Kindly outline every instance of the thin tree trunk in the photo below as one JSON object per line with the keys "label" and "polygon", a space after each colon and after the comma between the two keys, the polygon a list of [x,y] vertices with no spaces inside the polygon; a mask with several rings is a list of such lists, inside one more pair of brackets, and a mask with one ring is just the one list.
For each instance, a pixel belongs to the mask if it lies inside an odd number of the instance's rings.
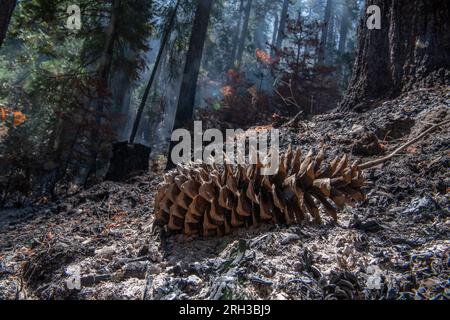
{"label": "thin tree trunk", "polygon": [[331,13],[330,21],[329,23],[327,40],[326,47],[326,51],[325,60],[326,64],[332,64],[334,63],[332,54],[334,50],[336,47],[336,18],[334,14],[334,8],[332,8]]}
{"label": "thin tree trunk", "polygon": [[110,84],[114,106],[113,111],[119,114],[123,119],[113,124],[113,131],[122,136],[125,131],[126,124],[127,120],[126,119],[129,112],[132,82],[127,72],[118,66],[120,68],[115,71]]}
{"label": "thin tree trunk", "polygon": [[343,54],[346,52],[346,48],[348,35],[350,24],[350,0],[349,2],[348,0],[343,3],[341,21],[340,29],[339,34],[339,42],[338,49],[339,53]]}
{"label": "thin tree trunk", "polygon": [[[195,100],[197,84],[203,52],[212,6],[214,0],[199,0],[196,11],[190,38],[189,47],[187,52],[184,72],[179,95],[178,104],[175,115],[173,130],[176,130],[190,124],[192,122],[195,104]],[[175,143],[171,142],[168,156],[167,169],[173,168],[174,166],[170,156]]]}
{"label": "thin tree trunk", "polygon": [[320,64],[324,64],[327,53],[328,33],[330,24],[330,20],[332,11],[332,0],[327,0],[324,14],[324,18],[321,33],[321,39],[319,52],[318,63]]}
{"label": "thin tree trunk", "polygon": [[277,38],[275,46],[277,50],[281,49],[282,43],[283,41],[285,36],[286,22],[288,16],[288,12],[290,1],[291,0],[284,0],[282,9],[280,17],[280,21],[278,30],[277,34]]}
{"label": "thin tree trunk", "polygon": [[236,61],[236,57],[238,49],[239,43],[240,38],[239,37],[241,31],[242,23],[242,14],[244,10],[244,0],[241,0],[239,14],[238,24],[237,24],[233,38],[232,44],[232,48],[230,58],[228,65],[228,69],[230,69],[234,67]]}
{"label": "thin tree trunk", "polygon": [[180,90],[179,101],[176,114],[174,128],[181,128],[187,122],[192,120],[194,108],[197,83],[203,51],[213,0],[199,0],[193,25],[188,51],[186,56],[186,60],[182,83]]}
{"label": "thin tree trunk", "polygon": [[256,14],[256,27],[254,33],[254,39],[256,48],[263,49],[265,49],[267,41],[265,37],[265,33],[267,24],[266,20],[267,12],[266,8],[269,6],[272,0],[265,0],[265,1],[262,6],[257,7],[259,8],[259,9]]}
{"label": "thin tree trunk", "polygon": [[10,23],[11,18],[17,2],[17,0],[0,0],[0,47],[1,47],[6,36],[7,31]]}
{"label": "thin tree trunk", "polygon": [[304,1],[300,0],[298,2],[299,7],[298,10],[297,21],[300,21],[302,17],[303,3],[303,2]]}
{"label": "thin tree trunk", "polygon": [[237,65],[239,66],[241,65],[246,42],[249,24],[250,16],[253,0],[247,0],[247,4],[245,13],[244,22],[240,37],[238,49],[236,57]]}
{"label": "thin tree trunk", "polygon": [[106,32],[106,39],[105,44],[100,61],[99,70],[99,74],[100,78],[107,87],[111,70],[113,57],[114,45],[116,38],[117,29],[118,25],[118,20],[120,13],[121,0],[113,0],[112,5],[112,12],[110,22]]}
{"label": "thin tree trunk", "polygon": [[178,8],[181,0],[178,0],[174,8],[163,36],[160,46],[151,75],[140,104],[137,113],[133,126],[129,141],[131,144],[134,143],[135,138],[147,100],[154,80],[162,57],[167,43],[171,34],[175,20]]}
{"label": "thin tree trunk", "polygon": [[437,0],[400,0],[394,1],[366,0],[366,8],[371,5],[378,5],[381,10],[381,30],[369,30],[365,19],[361,24],[358,37],[359,47],[351,81],[346,94],[341,104],[341,108],[345,110],[364,110],[376,104],[373,103],[383,99],[396,97],[403,92],[413,89],[424,88],[450,84],[450,2]]}
{"label": "thin tree trunk", "polygon": [[271,42],[272,46],[275,46],[276,44],[276,40],[277,34],[279,23],[279,17],[278,13],[275,13],[274,27],[272,36],[272,40]]}

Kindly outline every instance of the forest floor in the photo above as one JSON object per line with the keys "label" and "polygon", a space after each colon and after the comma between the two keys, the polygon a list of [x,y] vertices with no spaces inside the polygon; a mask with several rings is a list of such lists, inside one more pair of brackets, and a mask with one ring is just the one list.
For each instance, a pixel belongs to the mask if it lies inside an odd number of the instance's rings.
{"label": "forest floor", "polygon": [[[228,237],[187,241],[181,237],[168,237],[153,228],[153,205],[155,192],[162,177],[161,172],[149,173],[124,183],[105,182],[71,197],[44,205],[0,212],[0,299],[318,299],[450,299],[450,199],[449,195],[450,133],[447,126],[404,152],[393,160],[365,172],[367,200],[355,207],[341,211],[338,224],[326,220],[322,226],[306,223],[300,226],[284,226],[266,225],[258,229],[237,231]],[[367,113],[330,113],[281,128],[283,149],[289,144],[304,149],[317,148],[322,140],[328,147],[328,158],[347,151],[354,158],[372,159],[387,154],[400,144],[416,136],[431,124],[450,119],[450,90],[446,88],[410,92],[395,100],[382,103]],[[379,140],[361,138],[371,130]],[[71,284],[79,273],[81,289]]]}

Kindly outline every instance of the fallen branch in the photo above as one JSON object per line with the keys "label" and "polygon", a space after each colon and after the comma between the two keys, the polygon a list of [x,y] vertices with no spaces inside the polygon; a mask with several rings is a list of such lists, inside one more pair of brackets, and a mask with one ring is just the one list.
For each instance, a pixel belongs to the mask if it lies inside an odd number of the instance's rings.
{"label": "fallen branch", "polygon": [[298,124],[305,115],[304,116],[304,111],[300,111],[295,117],[288,122],[283,125],[283,127],[290,127]]}
{"label": "fallen branch", "polygon": [[428,135],[432,133],[438,129],[439,128],[449,123],[450,123],[450,119],[441,123],[435,125],[428,129],[418,136],[398,148],[390,154],[387,156],[382,158],[367,162],[359,166],[360,169],[363,170],[367,169],[372,168],[385,162],[391,159],[404,150],[410,146],[418,142]]}

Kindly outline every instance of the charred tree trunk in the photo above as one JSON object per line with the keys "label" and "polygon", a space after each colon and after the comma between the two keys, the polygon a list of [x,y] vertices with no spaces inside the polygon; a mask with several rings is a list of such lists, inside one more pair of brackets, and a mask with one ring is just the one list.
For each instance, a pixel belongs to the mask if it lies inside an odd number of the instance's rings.
{"label": "charred tree trunk", "polygon": [[190,39],[189,48],[187,53],[185,66],[179,98],[179,102],[176,114],[174,128],[181,128],[187,122],[191,121],[193,117],[196,89],[202,55],[208,27],[210,14],[213,1],[211,0],[199,0],[193,25],[192,33]]}
{"label": "charred tree trunk", "polygon": [[277,35],[277,39],[275,45],[276,49],[281,49],[282,43],[284,39],[285,35],[286,21],[287,21],[289,5],[290,4],[290,0],[284,0],[282,9],[280,17],[280,21],[278,30]]}
{"label": "charred tree trunk", "polygon": [[253,0],[248,0],[245,13],[244,22],[241,33],[239,43],[238,49],[236,57],[237,65],[240,66],[242,61],[248,31],[250,16],[252,5]]}
{"label": "charred tree trunk", "polygon": [[[129,123],[128,119],[130,110],[133,82],[129,75],[128,65],[124,64],[116,67],[112,76],[110,85],[112,93],[112,98],[114,102],[113,112],[120,114],[120,121],[115,121],[113,124],[113,131],[121,138],[125,137],[129,131]],[[137,53],[136,51],[126,47],[125,52],[125,56],[127,60],[132,61],[136,59]]]}
{"label": "charred tree trunk", "polygon": [[166,45],[170,37],[175,21],[176,16],[180,2],[180,0],[178,0],[172,12],[167,26],[165,30],[155,62],[149,81],[146,87],[140,104],[138,108],[137,113],[129,140],[131,144],[134,142],[138,129],[145,106],[158,70]]}
{"label": "charred tree trunk", "polygon": [[366,20],[362,21],[359,33],[359,47],[351,81],[346,94],[341,104],[342,109],[361,110],[382,99],[395,97],[402,92],[417,88],[429,87],[439,85],[448,85],[450,81],[450,2],[437,0],[393,0],[389,1],[375,0],[366,0],[366,8],[371,5],[378,5],[381,10],[381,29],[369,30],[366,25]]}
{"label": "charred tree trunk", "polygon": [[109,87],[109,80],[110,76],[113,57],[114,46],[116,38],[116,34],[118,25],[118,20],[120,13],[121,4],[121,0],[113,0],[111,10],[111,16],[109,24],[106,33],[105,41],[99,64],[98,73],[99,78],[103,87]]}
{"label": "charred tree trunk", "polygon": [[97,169],[103,171],[107,166],[112,148],[111,129],[111,125],[107,119],[105,110],[109,109],[111,102],[108,95],[110,84],[110,78],[113,59],[114,46],[116,41],[117,31],[121,9],[121,0],[113,0],[111,6],[111,16],[105,34],[105,40],[98,67],[96,73],[96,86],[92,88],[94,100],[86,99],[86,109],[93,112],[86,121],[89,125],[80,131],[74,146],[74,153],[78,154],[75,160],[78,163],[71,163],[77,172],[74,176],[74,182],[76,186],[86,185],[90,177],[97,179]]}
{"label": "charred tree trunk", "polygon": [[[197,84],[206,36],[213,2],[213,0],[199,0],[196,10],[195,16],[191,33],[188,51],[186,57],[185,67],[183,75],[173,129],[174,130],[178,129],[190,124],[192,122],[195,104],[195,100]],[[167,169],[174,167],[170,156],[174,144],[172,141],[169,148]]]}
{"label": "charred tree trunk", "polygon": [[336,46],[336,18],[334,14],[333,7],[331,11],[332,13],[330,19],[328,30],[327,41],[325,55],[325,64],[330,65],[334,63],[333,51],[334,53]]}
{"label": "charred tree trunk", "polygon": [[318,61],[319,64],[324,64],[326,57],[328,38],[329,31],[330,21],[332,10],[332,0],[327,0],[324,15],[324,19],[321,32],[321,37],[319,54]]}
{"label": "charred tree trunk", "polygon": [[6,36],[7,31],[9,26],[13,11],[14,11],[17,1],[18,0],[0,0],[0,47],[1,47]]}
{"label": "charred tree trunk", "polygon": [[267,10],[266,10],[270,4],[271,0],[266,0],[262,5],[258,6],[256,14],[256,27],[254,33],[254,39],[256,48],[263,49],[265,49],[267,41],[265,34],[267,23]]}
{"label": "charred tree trunk", "polygon": [[234,66],[236,61],[236,57],[238,49],[240,37],[239,38],[242,25],[242,14],[244,10],[243,6],[244,2],[245,1],[241,0],[239,12],[239,16],[238,23],[235,29],[235,32],[233,37],[231,54],[230,55],[230,59],[228,65],[228,69],[232,69]]}
{"label": "charred tree trunk", "polygon": [[348,0],[346,0],[343,5],[342,10],[341,22],[340,26],[339,37],[338,51],[342,54],[346,52],[346,49],[348,34],[350,26],[350,4]]}
{"label": "charred tree trunk", "polygon": [[109,149],[112,148],[112,136],[111,119],[108,118],[111,107],[110,86],[110,80],[112,68],[114,48],[117,36],[117,32],[119,25],[119,18],[121,11],[121,4],[122,0],[113,0],[112,2],[110,22],[106,31],[106,37],[98,71],[99,83],[96,105],[97,112],[96,121],[96,127],[94,128],[92,137],[94,146],[93,151],[93,164],[91,168],[91,173],[96,179],[98,176],[98,169],[104,170],[110,159]]}

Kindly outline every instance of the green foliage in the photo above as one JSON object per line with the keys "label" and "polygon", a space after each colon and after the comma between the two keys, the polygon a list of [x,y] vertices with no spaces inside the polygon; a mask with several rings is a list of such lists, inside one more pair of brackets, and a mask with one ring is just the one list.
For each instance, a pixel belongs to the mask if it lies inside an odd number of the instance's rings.
{"label": "green foliage", "polygon": [[320,43],[318,37],[320,26],[318,22],[307,23],[302,20],[296,19],[289,19],[287,25],[286,40],[291,43],[291,47],[284,47],[280,50],[275,49],[277,58],[271,64],[269,60],[270,67],[274,76],[277,80],[275,90],[278,96],[280,104],[285,105],[287,109],[291,111],[291,115],[297,114],[300,110],[309,113],[321,113],[326,111],[332,109],[339,99],[339,91],[335,74],[336,68],[331,66],[323,66],[316,63],[316,58],[320,49]]}

